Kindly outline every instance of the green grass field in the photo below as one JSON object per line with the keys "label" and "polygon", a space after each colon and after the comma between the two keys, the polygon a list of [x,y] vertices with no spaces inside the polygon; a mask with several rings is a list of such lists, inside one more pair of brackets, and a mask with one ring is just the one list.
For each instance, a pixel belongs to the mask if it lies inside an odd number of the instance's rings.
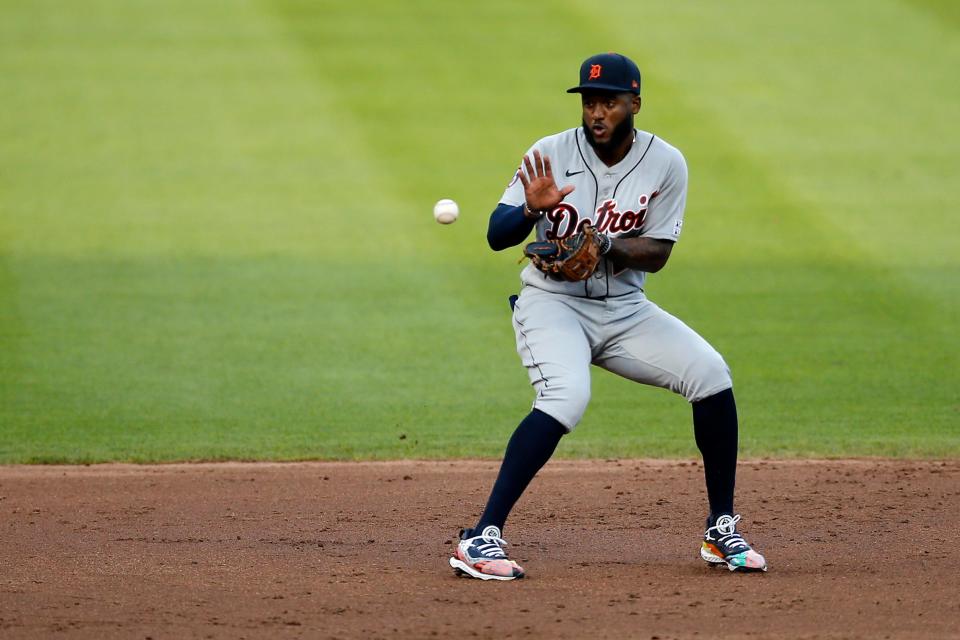
{"label": "green grass field", "polygon": [[[167,2],[10,0],[0,4],[0,462],[56,462],[497,456],[533,398],[514,348],[506,297],[517,289],[519,249],[495,254],[485,244],[486,220],[523,151],[537,138],[579,123],[579,101],[566,93],[584,56],[615,49],[636,59],[644,73],[644,107],[637,122],[685,151],[692,176],[684,234],[666,270],[650,278],[648,294],[717,345],[733,368],[741,414],[742,452],[751,456],[960,456],[960,181],[960,83],[960,13],[950,1],[607,2],[519,3],[245,1]],[[562,456],[694,456],[689,410],[683,399],[596,371],[591,406],[577,432],[560,445]],[[462,219],[448,228],[432,222],[431,204],[444,196],[459,200]]]}

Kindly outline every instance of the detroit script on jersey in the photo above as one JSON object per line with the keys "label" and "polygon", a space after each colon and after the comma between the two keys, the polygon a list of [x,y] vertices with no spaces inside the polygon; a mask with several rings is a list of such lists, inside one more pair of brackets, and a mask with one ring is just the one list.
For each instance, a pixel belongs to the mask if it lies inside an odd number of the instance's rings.
{"label": "detroit script on jersey", "polygon": [[[536,225],[537,239],[541,241],[566,237],[582,229],[583,224],[589,220],[600,232],[613,236],[638,236],[677,241],[682,228],[687,186],[687,170],[685,161],[679,150],[650,133],[637,130],[630,150],[621,162],[609,168],[596,155],[579,127],[538,140],[526,153],[531,156],[534,148],[550,158],[557,187],[571,184],[576,188],[558,206],[544,215]],[[559,293],[590,297],[620,296],[643,289],[646,273],[630,269],[616,270],[610,261],[603,260],[594,275],[586,281],[573,283],[551,280],[530,264],[522,271],[523,284]],[[525,202],[523,187],[516,174],[499,202],[518,207]]]}

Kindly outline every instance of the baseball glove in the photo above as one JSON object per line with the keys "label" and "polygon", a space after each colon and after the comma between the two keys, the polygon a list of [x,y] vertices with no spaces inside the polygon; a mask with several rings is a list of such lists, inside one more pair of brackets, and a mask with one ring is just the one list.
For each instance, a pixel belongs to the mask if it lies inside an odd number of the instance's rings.
{"label": "baseball glove", "polygon": [[524,255],[529,258],[535,267],[550,277],[558,280],[575,281],[585,280],[593,274],[600,260],[602,242],[595,229],[590,224],[585,224],[582,231],[566,238],[550,241],[528,243],[524,250]]}

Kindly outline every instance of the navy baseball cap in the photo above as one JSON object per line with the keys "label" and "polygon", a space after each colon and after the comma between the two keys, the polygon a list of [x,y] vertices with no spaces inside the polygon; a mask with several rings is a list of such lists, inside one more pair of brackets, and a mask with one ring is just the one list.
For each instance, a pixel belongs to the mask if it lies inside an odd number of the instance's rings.
{"label": "navy baseball cap", "polygon": [[611,52],[592,56],[583,62],[580,68],[580,84],[567,90],[567,93],[581,93],[592,90],[623,92],[628,92],[639,95],[641,78],[640,71],[636,64],[625,56]]}

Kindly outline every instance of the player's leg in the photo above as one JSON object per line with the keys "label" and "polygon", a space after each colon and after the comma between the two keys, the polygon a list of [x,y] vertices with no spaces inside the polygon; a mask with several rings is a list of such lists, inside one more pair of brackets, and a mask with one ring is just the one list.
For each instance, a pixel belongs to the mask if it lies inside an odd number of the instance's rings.
{"label": "player's leg", "polygon": [[[710,344],[684,323],[645,299],[641,302],[625,302],[617,312],[615,321],[610,324],[611,333],[595,363],[615,373],[636,381],[666,388],[684,396],[692,404],[695,440],[703,458],[706,485],[710,509],[706,537],[718,533],[717,525],[721,525],[723,541],[714,545],[730,552],[731,559],[717,558],[720,562],[726,562],[731,569],[744,570],[766,568],[762,556],[752,551],[736,532],[733,509],[738,445],[738,423],[736,406],[729,369],[721,356]],[[742,560],[744,565],[731,565]]]}
{"label": "player's leg", "polygon": [[711,514],[733,513],[733,508],[738,447],[738,420],[735,400],[732,387],[692,403],[695,441],[704,461],[705,478]]}
{"label": "player's leg", "polygon": [[520,423],[508,442],[500,469],[485,508],[474,530],[482,531],[489,526],[496,526],[501,532],[511,510],[537,472],[549,460],[566,430],[562,424],[551,416],[537,409],[533,409]]}
{"label": "player's leg", "polygon": [[695,439],[704,461],[704,469],[710,507],[700,551],[702,559],[712,565],[725,565],[732,571],[767,571],[767,563],[764,557],[752,549],[735,528],[741,517],[733,512],[733,508],[738,442],[737,410],[732,388],[692,403],[694,422]]}
{"label": "player's leg", "polygon": [[558,296],[527,287],[515,305],[513,319],[518,353],[536,392],[532,410],[519,425],[508,444],[501,469],[483,514],[477,524],[476,530],[492,525],[502,529],[511,509],[533,477],[552,455],[561,437],[576,426],[585,411],[590,395],[589,369],[591,350],[578,313]]}
{"label": "player's leg", "polygon": [[578,423],[589,401],[590,383],[589,373],[590,346],[576,313],[554,295],[526,287],[513,313],[518,352],[536,391],[533,409],[521,422],[510,439],[496,480],[482,515],[474,528],[463,531],[451,565],[461,573],[483,579],[508,579],[523,577],[523,569],[507,558],[501,547],[503,527],[510,512],[533,478],[552,455],[562,436]]}
{"label": "player's leg", "polygon": [[516,562],[509,560],[501,546],[506,544],[502,537],[503,526],[511,510],[535,475],[551,456],[566,430],[557,420],[535,408],[521,422],[509,440],[499,472],[482,515],[474,528],[462,530],[454,556],[449,562],[459,574],[484,579],[507,579],[522,578],[525,572]]}

